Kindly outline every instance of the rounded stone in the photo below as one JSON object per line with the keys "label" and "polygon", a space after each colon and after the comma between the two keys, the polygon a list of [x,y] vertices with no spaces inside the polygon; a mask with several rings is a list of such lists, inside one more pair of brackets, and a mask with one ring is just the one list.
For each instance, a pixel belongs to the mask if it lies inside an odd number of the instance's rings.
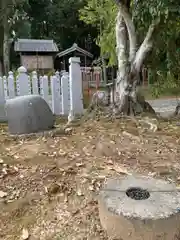
{"label": "rounded stone", "polygon": [[37,73],[38,72],[34,71],[33,70],[32,75],[37,75]]}
{"label": "rounded stone", "polygon": [[27,71],[27,69],[23,66],[22,66],[18,68],[18,72],[21,73],[26,73]]}
{"label": "rounded stone", "polygon": [[37,95],[27,95],[25,96],[20,96],[6,101],[6,110],[7,118],[9,133],[15,135],[28,134],[43,131],[49,130],[53,128],[55,120],[55,118],[49,106],[46,102],[41,96]]}
{"label": "rounded stone", "polygon": [[99,195],[99,214],[101,223],[111,239],[128,240],[175,240],[180,239],[180,192],[176,191],[176,186],[165,181],[139,176],[130,176],[120,179],[108,179]]}
{"label": "rounded stone", "polygon": [[11,71],[10,70],[8,74],[10,75],[13,75],[13,72]]}

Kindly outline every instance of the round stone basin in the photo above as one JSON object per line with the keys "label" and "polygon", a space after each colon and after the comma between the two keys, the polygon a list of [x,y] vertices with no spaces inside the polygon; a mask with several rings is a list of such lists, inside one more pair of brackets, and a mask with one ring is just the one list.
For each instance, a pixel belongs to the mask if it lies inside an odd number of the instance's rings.
{"label": "round stone basin", "polygon": [[119,179],[110,179],[105,183],[104,187],[100,193],[99,200],[99,210],[100,220],[103,227],[107,232],[111,239],[130,240],[130,239],[139,240],[175,240],[179,239],[180,225],[180,192],[177,191],[175,185],[165,181],[141,176],[129,176]]}

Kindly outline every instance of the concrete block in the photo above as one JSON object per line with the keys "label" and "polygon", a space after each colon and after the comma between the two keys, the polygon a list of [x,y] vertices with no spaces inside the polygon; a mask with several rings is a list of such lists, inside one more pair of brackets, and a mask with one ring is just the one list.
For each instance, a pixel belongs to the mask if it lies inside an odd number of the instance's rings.
{"label": "concrete block", "polygon": [[8,123],[9,133],[14,135],[27,134],[32,133],[49,130],[53,128],[55,120],[55,118],[49,106],[46,102],[41,96],[37,95],[27,95],[25,96],[20,96],[6,101],[6,107],[7,119]]}
{"label": "concrete block", "polygon": [[175,185],[162,180],[160,180],[138,176],[129,176],[121,179],[110,179],[105,183],[104,187],[100,193],[99,200],[99,214],[101,223],[103,227],[107,232],[110,238],[110,239],[129,240],[178,240],[180,236],[180,192],[177,191]]}

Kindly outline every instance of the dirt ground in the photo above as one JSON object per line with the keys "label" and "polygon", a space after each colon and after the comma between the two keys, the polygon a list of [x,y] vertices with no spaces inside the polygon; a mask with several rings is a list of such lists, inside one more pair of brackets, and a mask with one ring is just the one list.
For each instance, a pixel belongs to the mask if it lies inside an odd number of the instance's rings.
{"label": "dirt ground", "polygon": [[89,121],[80,126],[72,127],[73,131],[72,134],[52,137],[33,137],[26,139],[20,138],[14,139],[7,135],[7,125],[1,125],[0,132],[0,239],[5,240],[17,240],[21,239],[40,240],[81,240],[104,240],[108,239],[99,222],[97,199],[99,191],[105,179],[111,176],[123,176],[128,174],[137,173],[143,174],[159,178],[163,178],[169,181],[174,182],[178,185],[180,180],[180,149],[179,145],[180,137],[180,128],[176,122],[164,122],[158,123],[158,130],[155,132],[141,125],[136,121],[130,119],[125,121],[121,119],[113,122],[103,120],[97,121]]}

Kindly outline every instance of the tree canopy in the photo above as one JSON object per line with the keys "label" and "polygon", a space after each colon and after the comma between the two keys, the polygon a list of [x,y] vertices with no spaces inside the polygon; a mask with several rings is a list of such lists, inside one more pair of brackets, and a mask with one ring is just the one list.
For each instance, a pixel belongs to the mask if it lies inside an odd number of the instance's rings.
{"label": "tree canopy", "polygon": [[[137,32],[139,40],[139,44],[143,40],[149,26],[154,19],[160,18],[161,22],[159,28],[156,38],[157,42],[157,47],[154,53],[156,57],[162,58],[162,49],[168,49],[164,47],[170,41],[177,41],[179,37],[180,26],[179,21],[180,17],[180,5],[177,1],[169,0],[157,0],[143,1],[135,0],[130,2],[130,9],[132,16],[133,21],[136,27]],[[116,64],[117,58],[116,59],[115,40],[115,21],[117,14],[117,6],[114,0],[88,0],[87,4],[84,8],[80,10],[80,18],[86,23],[95,26],[99,29],[99,35],[97,39],[97,43],[101,48],[101,53],[109,56],[109,64],[112,65]]]}
{"label": "tree canopy", "polygon": [[[0,43],[0,55],[3,59],[3,51],[4,31],[9,38],[50,38],[56,41],[60,49],[65,49],[69,47],[75,42],[82,47],[92,52],[94,56],[98,56],[99,52],[95,44],[95,40],[101,51],[101,55],[106,55],[109,59],[109,65],[116,65],[117,61],[116,53],[115,34],[115,21],[117,14],[118,8],[114,0],[60,0],[55,0],[51,1],[47,0],[0,0],[1,23],[0,26],[1,30]],[[169,72],[175,76],[178,75],[180,63],[180,6],[179,1],[173,0],[122,0],[129,5],[133,21],[135,25],[138,38],[138,46],[143,40],[149,26],[154,19],[161,18],[158,31],[154,36],[155,44],[149,57],[146,63],[152,70],[150,78],[154,78],[154,73],[158,72],[159,76]],[[91,44],[87,44],[88,40]]]}
{"label": "tree canopy", "polygon": [[[60,50],[63,50],[72,46],[72,44],[76,42],[80,47],[85,48],[91,52],[95,52],[98,57],[99,52],[97,51],[97,47],[94,40],[97,36],[97,31],[96,27],[88,25],[79,19],[79,9],[83,8],[85,4],[86,0],[62,0],[60,1],[56,0],[52,1],[46,0],[1,0],[0,3],[1,21],[0,26],[1,30],[0,43],[0,56],[3,61],[4,65],[9,60],[5,57],[9,55],[7,51],[8,49],[8,44],[6,39],[26,38],[43,39],[53,39],[57,44]],[[7,65],[7,69],[9,68]]]}

